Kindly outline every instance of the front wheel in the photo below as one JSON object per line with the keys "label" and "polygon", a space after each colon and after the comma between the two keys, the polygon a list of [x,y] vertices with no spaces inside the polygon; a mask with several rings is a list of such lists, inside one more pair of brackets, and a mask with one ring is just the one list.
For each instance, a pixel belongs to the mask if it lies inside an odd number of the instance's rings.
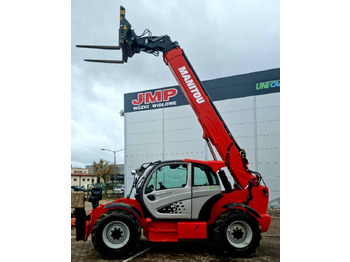
{"label": "front wheel", "polygon": [[124,258],[128,257],[133,254],[138,246],[140,238],[140,226],[137,219],[131,214],[125,211],[119,210],[111,210],[101,215],[99,219],[96,220],[94,227],[91,233],[92,237],[92,242],[96,250],[98,251],[102,258]]}
{"label": "front wheel", "polygon": [[259,245],[261,237],[261,232],[259,224],[255,218],[248,213],[241,210],[234,210],[227,212],[220,215],[215,224],[213,230],[213,234],[214,240],[218,243],[220,248],[222,248],[224,252],[232,256],[239,257],[244,257],[251,256],[255,251]]}

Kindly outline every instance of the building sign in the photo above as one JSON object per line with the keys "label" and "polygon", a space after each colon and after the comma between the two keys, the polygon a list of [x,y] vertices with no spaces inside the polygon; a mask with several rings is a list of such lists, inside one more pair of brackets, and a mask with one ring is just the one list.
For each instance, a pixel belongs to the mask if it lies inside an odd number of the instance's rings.
{"label": "building sign", "polygon": [[178,93],[177,89],[173,88],[170,88],[162,90],[157,90],[152,93],[152,91],[138,93],[137,95],[137,99],[132,100],[132,105],[136,106],[144,104],[157,103],[168,102],[170,98],[176,96],[177,92]]}
{"label": "building sign", "polygon": [[271,88],[280,87],[280,80],[273,80],[271,81],[256,83],[256,90],[261,90]]}
{"label": "building sign", "polygon": [[[272,93],[280,92],[280,68],[234,76],[210,80],[204,81],[202,83],[210,97],[214,101],[261,95]],[[124,113],[133,112],[186,105],[189,104],[182,91],[179,86],[172,86],[163,88],[156,89],[124,94]]]}
{"label": "building sign", "polygon": [[154,90],[150,90],[134,93],[124,94],[124,111],[127,112],[140,111],[154,109],[169,107],[182,105],[186,104],[186,100],[179,86],[174,87],[170,87]]}

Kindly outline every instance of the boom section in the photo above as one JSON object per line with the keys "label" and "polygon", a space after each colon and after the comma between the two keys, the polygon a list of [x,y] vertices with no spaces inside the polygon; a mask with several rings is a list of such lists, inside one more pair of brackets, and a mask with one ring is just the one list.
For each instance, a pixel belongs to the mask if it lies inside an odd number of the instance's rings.
{"label": "boom section", "polygon": [[207,140],[208,139],[215,148],[222,159],[224,161],[235,181],[241,188],[245,188],[248,186],[249,182],[255,180],[255,176],[248,170],[248,161],[246,160],[245,151],[239,147],[228,129],[226,125],[196,74],[194,70],[183,51],[179,46],[163,54],[164,61],[171,71],[185,96],[195,113],[203,129],[203,138]]}

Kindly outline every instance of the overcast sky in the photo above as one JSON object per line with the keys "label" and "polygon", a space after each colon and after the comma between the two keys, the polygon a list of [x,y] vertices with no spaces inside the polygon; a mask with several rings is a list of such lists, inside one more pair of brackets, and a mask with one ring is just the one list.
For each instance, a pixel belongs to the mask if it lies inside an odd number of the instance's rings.
{"label": "overcast sky", "polygon": [[[153,35],[168,35],[182,47],[201,80],[206,80],[280,67],[280,1],[256,1],[234,0],[230,1],[194,0],[188,1],[182,0],[172,1],[150,0],[121,1],[111,0],[100,1],[90,0],[73,0],[71,7],[71,154],[71,162],[74,167],[84,167],[102,158],[113,163],[113,153],[99,150],[103,148],[118,150],[124,148],[124,120],[119,113],[124,107],[123,94],[132,92],[175,85],[177,84],[168,68],[164,63],[161,56],[157,57],[144,53],[136,54],[125,64],[84,63],[83,58],[112,59],[121,59],[121,51],[112,51],[89,49],[79,49],[74,46],[80,44],[118,45],[119,10],[121,4],[126,10],[126,17],[137,35],[141,35],[145,29],[149,29]],[[124,151],[117,152],[117,163],[124,163]]]}

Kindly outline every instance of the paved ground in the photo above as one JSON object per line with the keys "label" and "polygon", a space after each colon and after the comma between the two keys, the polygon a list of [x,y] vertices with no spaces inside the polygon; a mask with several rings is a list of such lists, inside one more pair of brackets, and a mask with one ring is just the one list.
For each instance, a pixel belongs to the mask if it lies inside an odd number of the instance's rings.
{"label": "paved ground", "polygon": [[[212,262],[217,261],[223,262],[225,261],[248,262],[273,262],[280,261],[280,226],[279,211],[272,211],[269,212],[272,216],[272,219],[269,231],[262,234],[262,239],[255,255],[251,258],[228,258],[221,255],[215,250],[213,250],[213,246],[206,241],[186,241],[175,243],[151,243],[144,239],[141,242],[138,248],[137,255],[124,261],[144,262],[149,261],[162,261],[166,262],[171,261],[183,261],[187,262],[194,261],[208,261]],[[79,241],[75,241],[75,228],[72,228],[71,251],[71,262],[93,262],[122,261],[124,260],[104,260],[99,257],[93,246],[90,238],[87,242]]]}

